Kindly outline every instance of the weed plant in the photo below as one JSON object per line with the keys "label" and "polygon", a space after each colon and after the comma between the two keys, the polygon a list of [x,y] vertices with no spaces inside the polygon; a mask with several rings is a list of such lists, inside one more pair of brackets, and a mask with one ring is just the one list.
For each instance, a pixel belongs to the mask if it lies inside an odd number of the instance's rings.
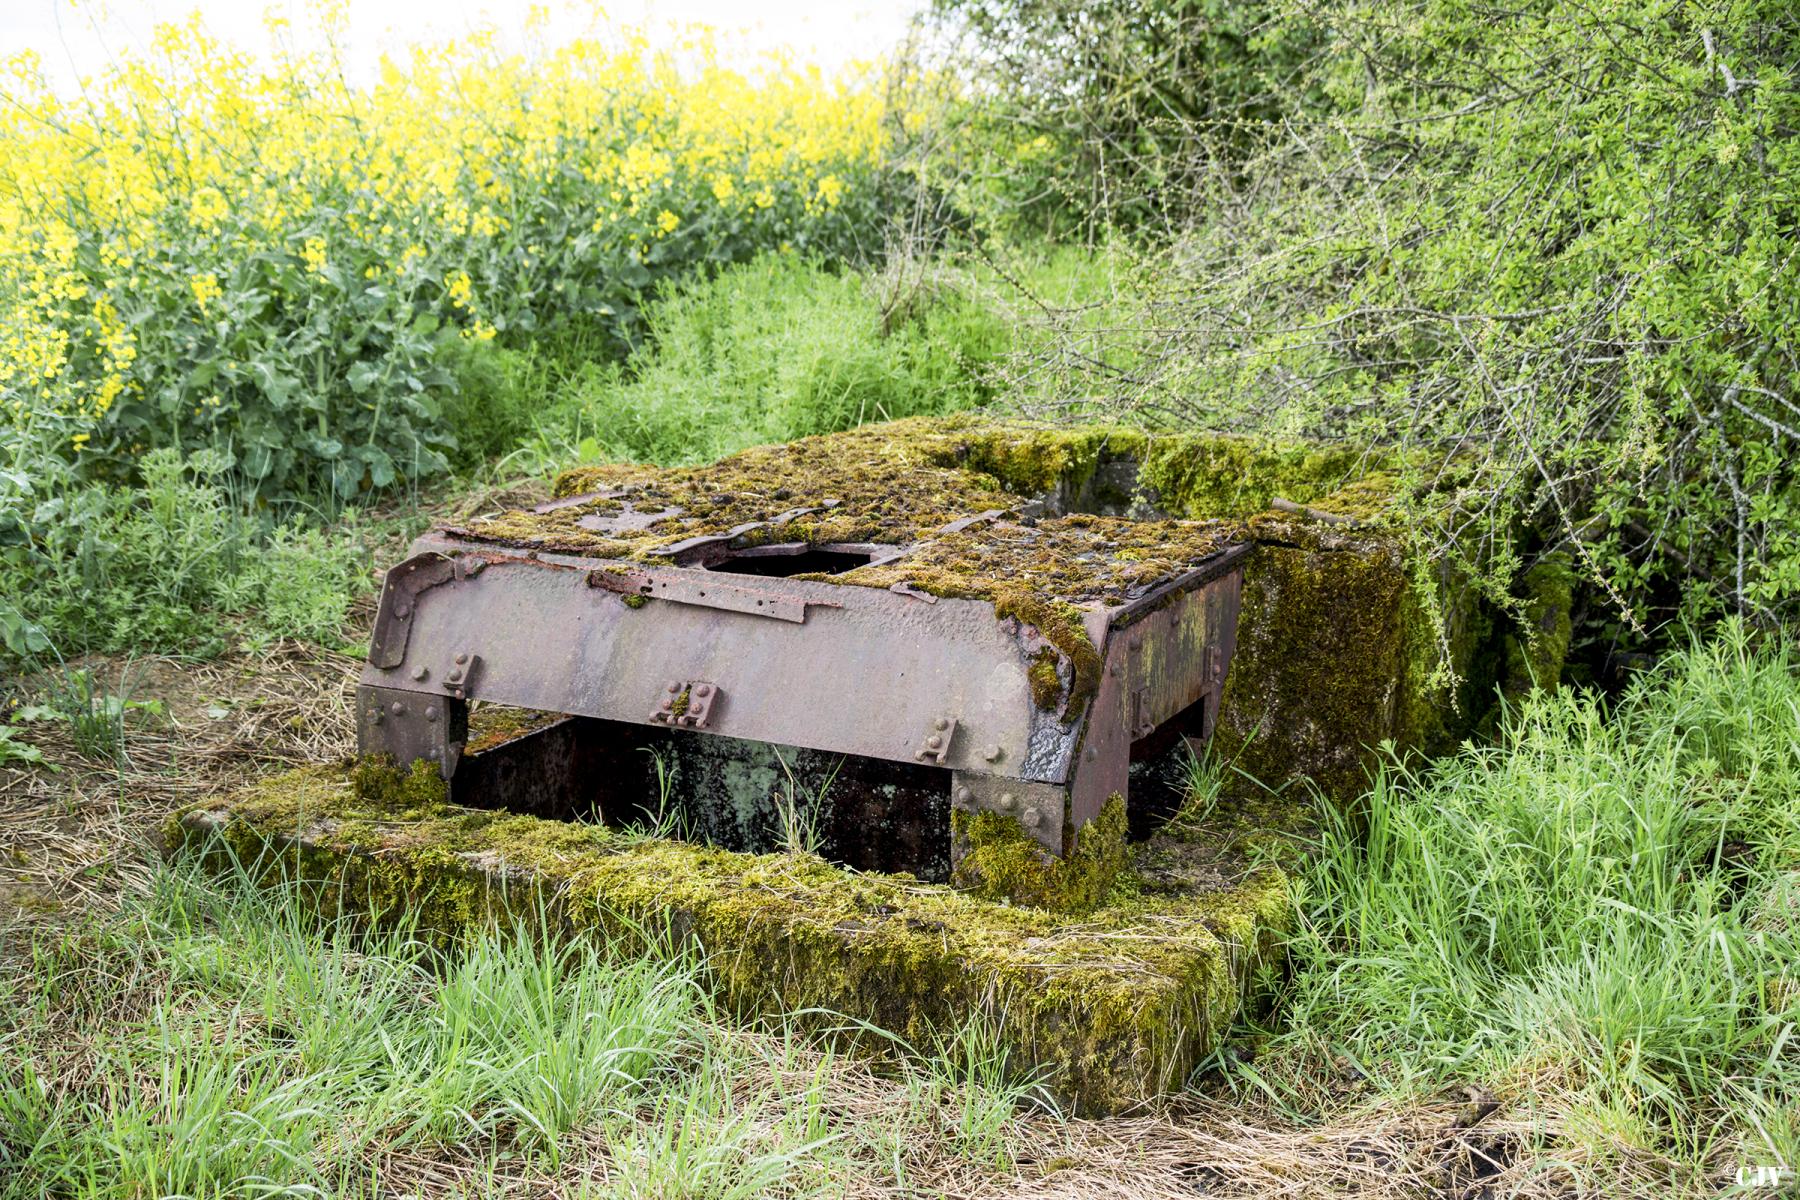
{"label": "weed plant", "polygon": [[0,611],[33,630],[8,641],[21,657],[30,658],[32,646],[76,652],[137,650],[203,656],[225,649],[235,629],[218,618],[240,614],[239,642],[255,647],[284,636],[335,644],[353,596],[370,583],[357,523],[348,519],[331,532],[294,521],[276,523],[253,513],[231,493],[223,461],[209,451],[198,451],[184,459],[167,447],[144,455],[142,488],[111,484],[82,485],[67,477],[57,489],[41,488],[30,535],[0,546]]}

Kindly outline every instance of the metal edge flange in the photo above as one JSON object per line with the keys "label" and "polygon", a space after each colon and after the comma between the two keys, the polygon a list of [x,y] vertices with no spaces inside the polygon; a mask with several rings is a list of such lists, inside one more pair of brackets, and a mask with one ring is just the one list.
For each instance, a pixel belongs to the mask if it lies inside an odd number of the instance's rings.
{"label": "metal edge flange", "polygon": [[969,813],[989,811],[1012,817],[1047,850],[1056,855],[1062,855],[1069,792],[1065,785],[957,771],[953,775],[951,793],[952,805],[955,810]]}

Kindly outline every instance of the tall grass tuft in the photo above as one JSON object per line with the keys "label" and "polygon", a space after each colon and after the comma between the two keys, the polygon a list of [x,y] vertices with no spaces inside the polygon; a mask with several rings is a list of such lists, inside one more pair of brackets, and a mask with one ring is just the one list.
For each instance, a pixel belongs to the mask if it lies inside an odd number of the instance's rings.
{"label": "tall grass tuft", "polygon": [[1427,766],[1395,761],[1379,774],[1360,811],[1331,818],[1306,889],[1304,921],[1291,947],[1299,968],[1283,1004],[1287,1030],[1255,1072],[1266,1085],[1314,1054],[1327,1053],[1399,1090],[1470,1080],[1504,1088],[1547,1071],[1588,1122],[1618,1130],[1607,1114],[1629,1113],[1632,1139],[1654,1152],[1701,1159],[1726,1142],[1794,1165],[1800,1144],[1800,1043],[1800,911],[1793,902],[1800,873],[1800,688],[1794,644],[1785,637],[1758,651],[1743,627],[1731,626],[1714,640],[1676,653],[1608,708],[1596,697],[1566,692],[1537,696],[1514,715],[1500,741]]}

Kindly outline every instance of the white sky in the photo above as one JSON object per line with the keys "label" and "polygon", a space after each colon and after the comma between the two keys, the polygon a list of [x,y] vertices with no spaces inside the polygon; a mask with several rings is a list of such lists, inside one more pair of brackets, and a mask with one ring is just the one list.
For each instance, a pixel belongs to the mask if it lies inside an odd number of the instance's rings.
{"label": "white sky", "polygon": [[[271,11],[290,18],[296,31],[309,27],[306,0],[0,0],[0,60],[23,50],[36,50],[49,77],[60,90],[101,69],[123,49],[143,50],[156,24],[184,18],[198,10],[209,29],[223,40],[257,51],[267,47],[262,14]],[[600,6],[609,20],[622,25],[645,24],[655,35],[685,24],[704,23],[734,36],[733,43],[748,53],[789,46],[803,58],[828,67],[881,54],[902,39],[908,18],[925,0],[613,0]],[[456,36],[477,27],[492,26],[509,35],[523,28],[529,6],[526,0],[347,0],[349,66],[358,78],[370,79],[382,53],[420,41]],[[549,0],[552,42],[587,26],[595,5]]]}

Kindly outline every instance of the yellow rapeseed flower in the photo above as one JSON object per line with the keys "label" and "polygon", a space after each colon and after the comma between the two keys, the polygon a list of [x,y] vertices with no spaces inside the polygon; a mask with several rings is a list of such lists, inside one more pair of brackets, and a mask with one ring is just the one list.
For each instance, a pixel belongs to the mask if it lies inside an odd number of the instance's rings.
{"label": "yellow rapeseed flower", "polygon": [[472,281],[467,272],[459,270],[446,277],[447,292],[453,306],[460,309],[469,307],[472,296]]}
{"label": "yellow rapeseed flower", "polygon": [[327,249],[325,239],[315,236],[306,239],[303,245],[301,256],[308,269],[323,276],[327,262]]}
{"label": "yellow rapeseed flower", "polygon": [[195,299],[202,311],[206,310],[210,301],[219,298],[222,294],[222,289],[217,276],[211,273],[199,273],[190,277],[190,288]]}

